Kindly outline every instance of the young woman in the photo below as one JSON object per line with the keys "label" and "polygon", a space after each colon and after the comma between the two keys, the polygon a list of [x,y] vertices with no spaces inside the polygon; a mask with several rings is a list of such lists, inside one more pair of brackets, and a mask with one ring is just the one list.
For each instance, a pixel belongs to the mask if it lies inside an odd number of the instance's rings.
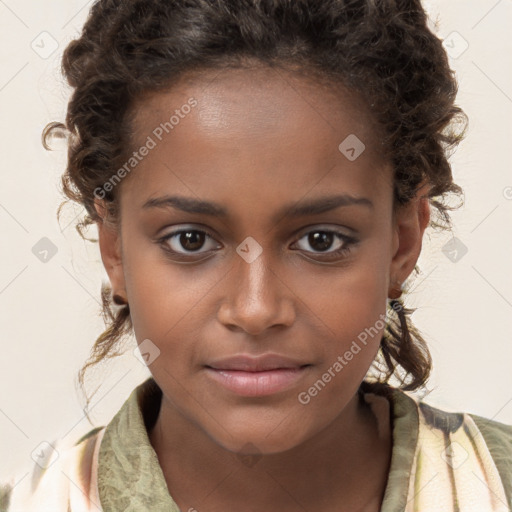
{"label": "young woman", "polygon": [[108,425],[94,429],[71,447],[56,445],[48,459],[37,465],[32,476],[4,494],[6,511],[281,511],[356,512],[443,511],[506,512],[512,503],[512,427],[468,413],[451,413],[430,406],[408,393],[426,384],[432,364],[428,349],[401,300],[404,282],[416,268],[426,227],[450,227],[445,196],[462,191],[453,181],[447,154],[464,136],[453,127],[465,115],[455,104],[457,85],[441,42],[429,29],[420,0],[214,0],[100,0],[93,4],[82,34],[65,49],[62,68],[73,91],[65,122],[48,125],[43,138],[64,129],[69,135],[69,159],[63,183],[67,196],[88,210],[82,225],[97,224],[102,259],[112,285],[102,293],[108,323],[84,369],[110,356],[123,336],[133,333],[152,376],[136,388]]}

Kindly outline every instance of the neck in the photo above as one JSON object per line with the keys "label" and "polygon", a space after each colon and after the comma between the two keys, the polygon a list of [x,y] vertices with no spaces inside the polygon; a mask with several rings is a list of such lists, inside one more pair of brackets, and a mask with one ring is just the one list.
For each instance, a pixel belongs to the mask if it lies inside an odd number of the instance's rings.
{"label": "neck", "polygon": [[356,394],[336,419],[325,429],[303,443],[284,452],[244,458],[225,449],[214,441],[203,431],[181,414],[163,397],[160,412],[155,425],[150,434],[150,440],[156,452],[171,495],[181,509],[214,510],[226,508],[246,508],[248,502],[256,510],[290,510],[290,503],[295,502],[296,510],[302,510],[298,503],[307,509],[347,511],[362,510],[369,501],[371,506],[363,510],[380,510],[388,475],[392,445],[389,428],[379,432],[379,425],[369,405]]}

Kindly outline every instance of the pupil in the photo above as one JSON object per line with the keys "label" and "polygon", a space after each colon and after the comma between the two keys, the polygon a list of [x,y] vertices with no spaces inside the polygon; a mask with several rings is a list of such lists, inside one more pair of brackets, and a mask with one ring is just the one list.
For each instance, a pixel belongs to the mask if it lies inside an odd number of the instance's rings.
{"label": "pupil", "polygon": [[327,249],[331,246],[332,240],[332,233],[320,232],[316,232],[309,235],[309,244],[317,250],[322,251]]}
{"label": "pupil", "polygon": [[192,231],[190,232],[183,232],[180,237],[180,242],[183,247],[188,250],[193,250],[198,249],[202,246],[203,240],[202,242],[203,234],[196,231]]}

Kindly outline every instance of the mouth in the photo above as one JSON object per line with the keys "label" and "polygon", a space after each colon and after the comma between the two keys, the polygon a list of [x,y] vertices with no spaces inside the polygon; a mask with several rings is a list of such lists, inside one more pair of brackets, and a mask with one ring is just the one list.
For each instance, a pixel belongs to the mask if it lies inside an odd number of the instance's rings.
{"label": "mouth", "polygon": [[289,389],[295,385],[304,375],[312,365],[302,363],[292,359],[272,354],[268,354],[260,357],[255,357],[243,355],[216,361],[204,366],[210,378],[227,390],[242,396],[266,396]]}

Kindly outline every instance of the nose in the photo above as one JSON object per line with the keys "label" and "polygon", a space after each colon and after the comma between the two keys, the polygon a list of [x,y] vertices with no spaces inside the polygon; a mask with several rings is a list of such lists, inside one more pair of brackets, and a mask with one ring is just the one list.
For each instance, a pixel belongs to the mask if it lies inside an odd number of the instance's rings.
{"label": "nose", "polygon": [[294,294],[284,279],[284,275],[279,272],[277,265],[271,263],[264,250],[255,260],[249,263],[238,257],[234,263],[235,267],[228,275],[228,289],[225,300],[219,309],[218,314],[219,321],[230,329],[239,329],[255,336],[274,326],[291,326],[295,318],[295,312],[293,304]]}

